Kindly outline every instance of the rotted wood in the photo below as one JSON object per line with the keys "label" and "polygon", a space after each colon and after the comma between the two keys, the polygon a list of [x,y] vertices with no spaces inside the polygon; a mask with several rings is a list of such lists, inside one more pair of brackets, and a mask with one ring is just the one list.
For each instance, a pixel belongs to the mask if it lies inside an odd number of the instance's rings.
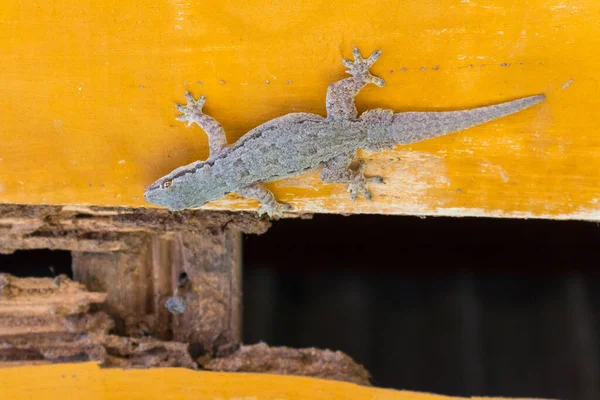
{"label": "rotted wood", "polygon": [[[142,234],[138,236],[139,244],[136,252],[115,252],[109,253],[73,252],[73,262],[74,278],[92,290],[108,293],[106,311],[117,318],[117,332],[130,336],[153,336],[166,340],[190,342],[198,355],[208,353],[213,354],[223,347],[227,347],[240,342],[241,297],[239,232],[230,231],[218,235],[203,233],[179,233],[166,236]],[[181,276],[187,276],[189,284],[177,293],[186,303],[182,314],[171,314],[165,306],[166,301],[175,294]]]}
{"label": "rotted wood", "polygon": [[[19,249],[46,248],[72,251],[74,280],[82,283],[91,291],[107,293],[101,307],[114,321],[113,332],[130,337],[152,337],[189,343],[194,356],[211,355],[228,348],[233,349],[240,341],[241,297],[240,278],[240,233],[263,233],[271,223],[248,213],[188,212],[172,213],[165,210],[5,205],[0,208],[0,252],[9,253]],[[177,292],[186,304],[182,314],[173,315],[166,308],[164,303]],[[183,276],[188,283],[182,288],[177,289]]]}
{"label": "rotted wood", "polygon": [[142,233],[167,236],[182,233],[189,233],[217,235],[229,231],[233,231],[256,234],[264,233],[271,224],[266,220],[256,218],[255,213],[232,213],[197,211],[189,211],[174,213],[163,210],[123,208],[82,207],[74,206],[36,206],[0,204],[0,253],[11,253],[16,250],[36,249],[43,248],[98,253],[130,250],[134,251],[142,245],[137,234]]}
{"label": "rotted wood", "polygon": [[297,349],[285,347],[271,347],[262,342],[257,344],[242,346],[234,353],[221,357],[214,358],[201,363],[203,369],[215,371],[240,372],[256,372],[276,374],[284,374],[317,377],[325,379],[350,382],[370,387],[370,374],[363,366],[357,363],[347,355],[339,351],[333,351],[314,348]]}
{"label": "rotted wood", "polygon": [[[71,250],[75,283],[63,275],[56,278],[16,278],[6,274],[0,275],[0,365],[38,364],[64,362],[99,361],[105,366],[126,368],[171,367],[203,368],[207,370],[302,375],[369,385],[369,374],[366,369],[341,352],[311,348],[307,349],[271,348],[265,344],[241,345],[241,233],[263,233],[269,226],[269,222],[244,213],[195,212],[171,213],[160,210],[0,205],[0,252],[7,253],[22,249],[43,248]],[[166,306],[169,298],[178,298],[180,308],[171,313]]]}
{"label": "rotted wood", "polygon": [[[249,372],[307,376],[370,385],[368,371],[343,353],[313,348],[303,349],[294,349],[283,347],[270,347],[264,344],[233,346],[213,356],[208,353],[196,358],[193,344],[179,341],[166,341],[148,336],[124,336],[115,334],[115,321],[102,307],[109,296],[105,293],[89,292],[81,283],[75,282],[64,276],[53,278],[19,278],[6,274],[0,274],[0,367],[56,363],[94,361],[99,362],[105,367],[132,368],[167,367],[183,367],[196,370],[199,364],[204,370],[238,372]],[[212,321],[191,315],[191,321],[180,324],[183,331],[200,323],[213,323]],[[209,334],[209,329],[199,329],[200,333]],[[219,321],[213,326],[220,327]]]}
{"label": "rotted wood", "polygon": [[81,284],[62,276],[55,278],[18,278],[5,274],[0,274],[0,366],[9,366],[65,362],[98,361],[107,366],[127,368],[136,367],[185,367],[195,369],[196,364],[188,352],[187,343],[167,342],[148,337],[142,338],[116,336],[109,333],[115,324],[107,313],[94,309],[94,305],[102,305],[108,295],[104,293],[90,292]]}

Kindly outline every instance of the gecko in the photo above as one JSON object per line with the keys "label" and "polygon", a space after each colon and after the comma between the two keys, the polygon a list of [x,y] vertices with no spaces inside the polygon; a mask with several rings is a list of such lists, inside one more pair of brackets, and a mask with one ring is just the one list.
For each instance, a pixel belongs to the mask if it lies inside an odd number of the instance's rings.
{"label": "gecko", "polygon": [[369,200],[373,199],[368,185],[385,183],[381,176],[364,176],[364,162],[353,163],[358,149],[376,152],[453,133],[512,114],[539,103],[545,99],[544,93],[493,105],[459,111],[397,112],[387,109],[370,109],[359,116],[353,98],[368,84],[384,87],[384,80],[371,74],[370,67],[380,58],[381,50],[374,51],[368,58],[363,58],[358,48],[353,48],[353,60],[341,60],[350,76],[328,86],[326,97],[326,117],[311,113],[290,113],[264,123],[249,131],[233,144],[228,145],[224,129],[215,119],[202,112],[206,99],[203,94],[196,100],[190,92],[186,92],[187,104],[176,104],[176,109],[183,114],[176,118],[189,126],[194,122],[207,133],[209,144],[209,157],[204,161],[197,161],[174,170],[147,187],[143,197],[148,203],[166,207],[173,211],[200,207],[208,202],[217,200],[232,192],[260,201],[259,215],[280,216],[293,209],[289,204],[278,202],[275,195],[261,184],[297,175],[319,168],[321,181],[328,184],[345,184],[353,201],[361,196]]}

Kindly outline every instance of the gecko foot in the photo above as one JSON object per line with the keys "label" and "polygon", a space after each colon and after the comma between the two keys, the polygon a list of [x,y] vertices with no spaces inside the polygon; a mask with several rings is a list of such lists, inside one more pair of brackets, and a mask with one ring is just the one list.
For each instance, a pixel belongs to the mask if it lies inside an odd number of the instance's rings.
{"label": "gecko foot", "polygon": [[259,216],[266,214],[270,217],[276,216],[279,217],[283,217],[283,212],[292,210],[292,205],[285,203],[273,202],[266,204],[262,204],[258,211]]}
{"label": "gecko foot", "polygon": [[356,201],[359,195],[361,195],[368,200],[372,200],[372,195],[370,191],[366,186],[365,181],[354,182],[349,184],[347,190],[351,195],[352,200]]}
{"label": "gecko foot", "polygon": [[183,122],[187,122],[189,126],[194,122],[198,121],[201,116],[204,115],[202,111],[203,105],[205,104],[206,98],[203,94],[196,101],[192,95],[188,90],[185,95],[187,101],[187,105],[180,104],[176,104],[175,106],[177,110],[184,114],[178,117],[177,116],[177,120]]}
{"label": "gecko foot", "polygon": [[354,61],[348,60],[346,59],[342,60],[343,64],[349,69],[346,72],[361,79],[366,83],[372,83],[380,87],[385,86],[385,81],[381,78],[374,76],[369,72],[369,68],[378,60],[381,55],[381,50],[374,51],[366,60],[362,57],[358,48],[354,46],[353,53]]}
{"label": "gecko foot", "polygon": [[359,195],[363,196],[366,200],[372,200],[372,196],[371,192],[367,187],[368,182],[385,184],[383,178],[379,177],[371,177],[369,178],[364,178],[355,182],[350,183],[347,190],[351,195],[352,200],[356,201]]}
{"label": "gecko foot", "polygon": [[384,184],[386,183],[382,176],[371,176],[367,177],[364,175],[365,163],[362,159],[361,161],[360,159],[357,171],[356,180],[357,181],[349,183],[348,188],[348,192],[350,192],[352,200],[356,200],[360,194],[367,200],[372,200],[372,195],[370,191],[367,187],[367,183]]}

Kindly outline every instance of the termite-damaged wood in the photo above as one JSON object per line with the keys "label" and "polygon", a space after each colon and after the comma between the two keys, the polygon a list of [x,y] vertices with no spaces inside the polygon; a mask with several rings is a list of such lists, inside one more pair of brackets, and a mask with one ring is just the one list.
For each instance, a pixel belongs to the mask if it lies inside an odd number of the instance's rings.
{"label": "termite-damaged wood", "polygon": [[[84,283],[89,290],[108,293],[106,300],[100,307],[115,320],[114,331],[118,334],[133,337],[151,336],[164,340],[184,341],[192,344],[193,355],[214,354],[221,349],[230,347],[240,342],[240,259],[239,240],[241,232],[260,234],[267,230],[271,223],[250,213],[230,213],[189,211],[174,213],[165,210],[42,206],[0,205],[0,252],[9,253],[19,249],[43,248],[71,250],[73,258],[73,273],[76,281]],[[180,294],[187,304],[184,314],[172,316],[164,306],[166,301],[176,290],[180,276],[187,276],[190,283]]]}
{"label": "termite-damaged wood", "polygon": [[[73,263],[74,277],[92,290],[108,293],[105,310],[117,320],[116,332],[129,336],[152,336],[167,340],[174,340],[192,343],[197,356],[205,353],[214,354],[221,348],[240,342],[241,299],[239,233],[231,231],[218,235],[191,233],[166,236],[148,235],[141,237],[137,252],[119,252],[98,254],[86,252],[73,252]],[[190,284],[177,294],[185,300],[186,306],[182,314],[172,315],[165,307],[166,300],[174,294],[179,278],[183,273],[187,276]]]}
{"label": "termite-damaged wood", "polygon": [[[107,298],[107,294],[89,291],[81,284],[62,276],[55,278],[17,278],[7,274],[0,274],[0,367],[8,366],[70,362],[97,361],[106,367],[133,368],[166,367],[181,367],[197,369],[199,363],[203,369],[216,371],[265,373],[308,376],[370,385],[369,374],[366,369],[341,352],[311,348],[307,349],[294,349],[283,347],[271,348],[263,343],[246,346],[234,346],[213,358],[209,353],[195,360],[190,344],[177,341],[163,341],[150,337],[130,337],[111,334],[116,324],[108,314],[98,309]],[[206,318],[191,315],[191,322],[181,322],[184,331],[191,330],[196,324],[205,322]],[[220,320],[206,322],[218,325]]]}
{"label": "termite-damaged wood", "polygon": [[[264,344],[241,346],[240,233],[264,233],[270,223],[251,214],[188,211],[174,214],[163,210],[0,205],[0,252],[8,253],[21,249],[44,248],[70,250],[72,254],[74,282],[65,277],[20,279],[0,274],[0,365],[6,365],[95,360],[106,366],[128,367],[178,366],[197,368],[198,364],[209,370],[302,375],[369,384],[367,371],[342,353],[315,349],[270,348]],[[165,301],[176,293],[186,304],[182,313],[173,315],[165,307]]]}
{"label": "termite-damaged wood", "polygon": [[180,233],[206,233],[217,235],[227,231],[232,231],[255,234],[262,234],[271,226],[268,220],[258,218],[252,213],[227,213],[191,210],[173,213],[166,210],[148,209],[82,207],[72,206],[33,206],[8,204],[0,206],[0,253],[11,253],[16,250],[44,248],[96,253],[122,251],[130,249],[136,250],[139,245],[138,233],[169,235]]}
{"label": "termite-damaged wood", "polygon": [[29,315],[59,315],[83,313],[87,312],[91,303],[103,303],[107,297],[105,293],[91,293],[86,291],[83,285],[72,281],[64,276],[59,276],[52,280],[45,278],[37,278],[19,279],[6,274],[0,274],[0,314]]}
{"label": "termite-damaged wood", "polygon": [[0,274],[0,365],[4,366],[34,362],[39,363],[78,361],[98,361],[109,367],[133,368],[138,367],[174,367],[178,366],[196,369],[196,364],[190,356],[187,343],[165,342],[152,338],[141,338],[121,337],[109,334],[114,325],[113,320],[103,311],[93,311],[93,304],[102,304],[106,298],[106,294],[88,292],[83,285],[72,281],[63,275],[56,278],[18,278],[5,274]]}
{"label": "termite-damaged wood", "polygon": [[208,360],[201,363],[203,368],[208,370],[234,372],[254,372],[308,376],[326,379],[352,382],[363,385],[370,385],[370,374],[362,365],[358,364],[345,354],[339,351],[332,351],[313,348],[297,349],[285,347],[270,347],[264,343],[241,346],[238,350],[229,355]]}

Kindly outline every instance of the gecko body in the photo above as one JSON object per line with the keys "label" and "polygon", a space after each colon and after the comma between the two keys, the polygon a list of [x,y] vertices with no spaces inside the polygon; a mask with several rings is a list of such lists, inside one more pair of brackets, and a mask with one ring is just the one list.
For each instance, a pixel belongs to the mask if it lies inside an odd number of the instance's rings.
{"label": "gecko body", "polygon": [[292,208],[287,204],[277,202],[270,191],[260,184],[296,175],[321,167],[322,182],[347,184],[352,198],[356,199],[359,195],[372,199],[366,183],[384,183],[381,177],[364,177],[362,162],[356,170],[350,168],[358,149],[377,151],[424,140],[458,131],[514,113],[543,101],[544,95],[531,96],[495,105],[468,110],[441,112],[412,112],[396,113],[391,110],[377,109],[365,111],[359,118],[354,102],[355,95],[368,83],[384,86],[383,80],[370,74],[369,67],[381,56],[378,50],[365,60],[356,47],[353,52],[355,61],[343,60],[351,77],[331,84],[327,91],[327,118],[309,113],[291,113],[269,121],[251,130],[231,146],[227,145],[224,130],[217,121],[203,113],[204,95],[197,100],[188,92],[186,96],[188,104],[175,106],[182,114],[178,120],[198,124],[209,136],[210,157],[176,169],[147,188],[144,195],[146,202],[176,210],[195,208],[233,192],[258,199],[262,205],[258,214],[279,215]]}

